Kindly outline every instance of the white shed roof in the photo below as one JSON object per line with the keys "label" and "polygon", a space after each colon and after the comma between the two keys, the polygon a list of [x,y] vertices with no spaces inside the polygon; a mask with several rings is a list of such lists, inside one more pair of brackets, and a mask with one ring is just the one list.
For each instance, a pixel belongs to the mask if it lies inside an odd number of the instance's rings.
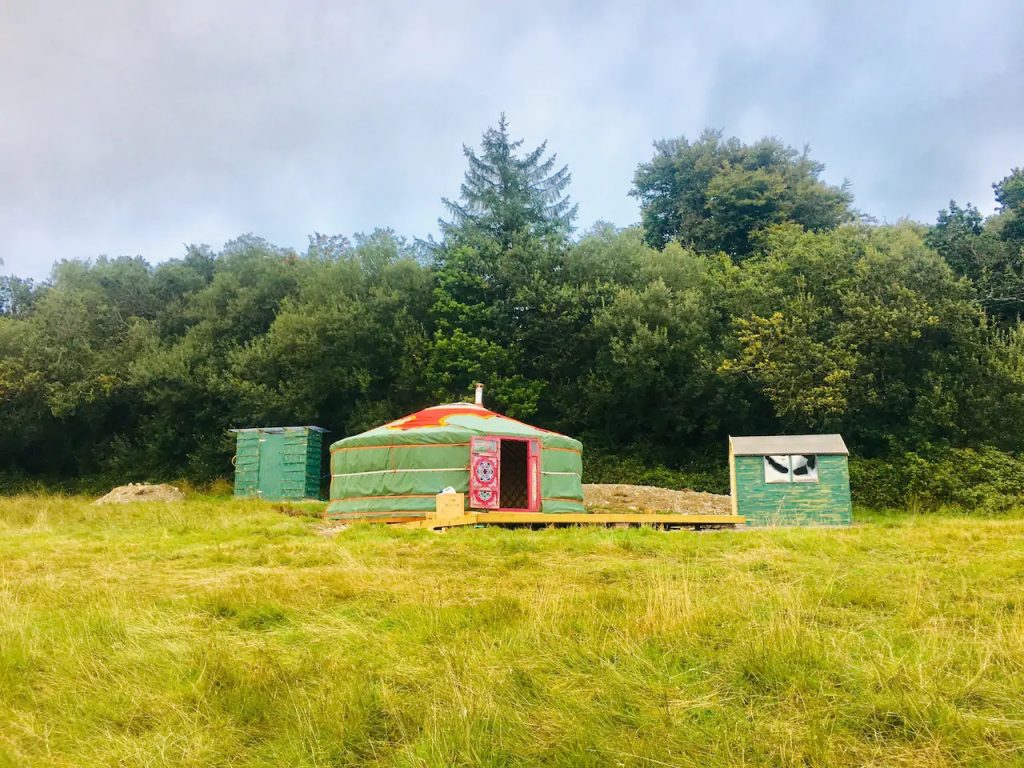
{"label": "white shed roof", "polygon": [[817,454],[827,454],[848,455],[849,452],[840,434],[819,434],[815,435],[738,436],[731,436],[730,440],[734,455]]}

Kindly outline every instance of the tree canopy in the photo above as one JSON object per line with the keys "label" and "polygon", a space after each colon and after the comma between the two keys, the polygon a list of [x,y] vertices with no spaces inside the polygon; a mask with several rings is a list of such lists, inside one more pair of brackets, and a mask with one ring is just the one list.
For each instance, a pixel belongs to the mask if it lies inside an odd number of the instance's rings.
{"label": "tree canopy", "polygon": [[956,273],[970,280],[977,298],[994,318],[1001,321],[1014,321],[1024,315],[1024,171],[1015,168],[1007,177],[993,185],[996,201],[999,205],[996,214],[986,220],[972,203],[962,207],[950,200],[949,208],[939,211],[936,223],[927,234],[927,243],[939,253]]}
{"label": "tree canopy", "polygon": [[386,228],[351,237],[313,233],[305,250],[283,248],[246,234],[216,250],[199,244],[155,267],[139,257],[61,262],[42,284],[7,276],[0,286],[0,480],[211,478],[230,472],[230,427],[313,422],[342,437],[439,401],[466,399],[475,381],[487,383],[488,403],[510,415],[582,437],[592,455],[619,455],[672,465],[721,457],[728,434],[837,430],[861,456],[902,456],[926,446],[1024,451],[1024,328],[1018,319],[1024,305],[1024,175],[1017,169],[993,186],[999,210],[987,219],[971,204],[950,203],[933,224],[878,225],[856,220],[848,188],[824,184],[819,163],[771,138],[748,145],[709,131],[697,141],[658,142],[656,157],[638,168],[633,191],[641,200],[642,225],[619,229],[601,222],[574,237],[569,173],[543,145],[524,152],[503,118],[484,134],[480,150],[466,149],[468,173],[438,243],[413,242]]}
{"label": "tree canopy", "polygon": [[819,178],[825,166],[812,160],[806,147],[801,152],[773,138],[764,138],[748,146],[735,138],[723,139],[723,132],[707,130],[693,143],[684,137],[655,141],[655,157],[637,167],[631,193],[639,199],[646,242],[657,249],[676,241],[701,253],[724,252],[737,261],[748,257],[756,248],[756,235],[772,225],[792,221],[813,232],[831,229],[854,218],[848,185],[831,186]]}

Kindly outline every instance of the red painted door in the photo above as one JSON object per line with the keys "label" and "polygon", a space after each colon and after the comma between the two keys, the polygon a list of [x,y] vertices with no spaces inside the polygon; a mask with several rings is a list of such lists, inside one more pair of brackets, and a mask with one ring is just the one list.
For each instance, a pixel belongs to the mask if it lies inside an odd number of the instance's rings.
{"label": "red painted door", "polygon": [[492,437],[472,437],[470,448],[470,478],[469,482],[470,508],[481,509],[499,509],[500,469],[500,439]]}
{"label": "red painted door", "polygon": [[542,478],[540,460],[540,447],[539,440],[535,439],[529,440],[528,464],[528,491],[529,504],[528,511],[533,512],[539,511],[541,506],[541,482]]}

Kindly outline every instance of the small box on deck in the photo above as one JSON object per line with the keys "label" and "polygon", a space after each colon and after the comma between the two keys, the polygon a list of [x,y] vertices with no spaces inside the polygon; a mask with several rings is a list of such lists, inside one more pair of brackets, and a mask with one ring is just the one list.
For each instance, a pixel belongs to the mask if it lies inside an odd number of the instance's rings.
{"label": "small box on deck", "polygon": [[465,494],[461,493],[438,493],[435,498],[435,514],[437,518],[442,518],[459,517],[465,513]]}

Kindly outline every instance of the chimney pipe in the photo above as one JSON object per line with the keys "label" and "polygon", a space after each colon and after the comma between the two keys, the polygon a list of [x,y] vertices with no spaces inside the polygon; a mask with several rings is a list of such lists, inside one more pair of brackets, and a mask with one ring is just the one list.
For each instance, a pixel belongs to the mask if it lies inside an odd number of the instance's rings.
{"label": "chimney pipe", "polygon": [[475,404],[481,406],[483,405],[483,383],[476,383],[475,388]]}

